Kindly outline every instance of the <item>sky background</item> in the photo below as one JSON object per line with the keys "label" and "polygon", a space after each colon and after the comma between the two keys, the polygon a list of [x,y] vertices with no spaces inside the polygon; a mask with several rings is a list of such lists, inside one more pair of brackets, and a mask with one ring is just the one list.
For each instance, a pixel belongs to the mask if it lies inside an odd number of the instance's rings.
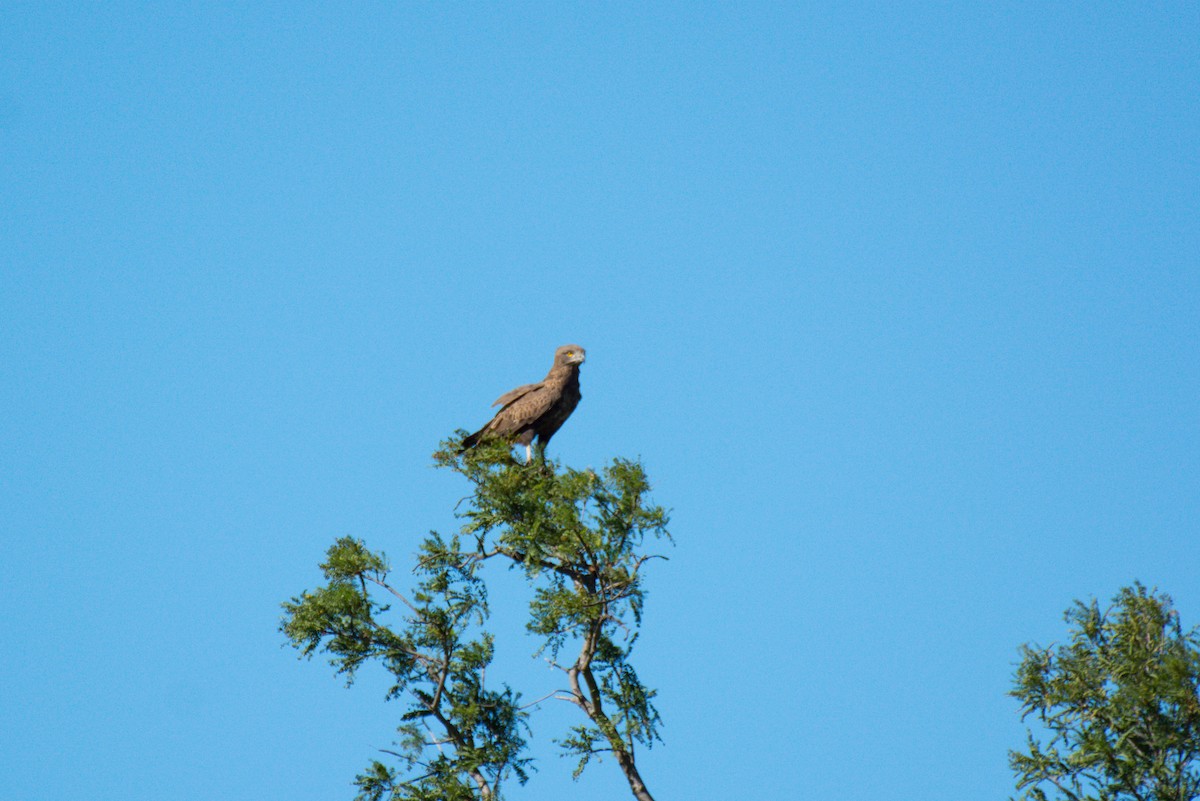
{"label": "sky background", "polygon": [[[499,393],[542,377],[558,344],[584,344],[583,402],[549,450],[576,468],[639,456],[672,516],[670,562],[654,562],[636,666],[659,695],[665,742],[639,760],[657,799],[1002,799],[1013,791],[1005,753],[1025,738],[1009,688],[1019,644],[1062,637],[1061,612],[1076,598],[1108,598],[1135,578],[1174,595],[1186,625],[1200,624],[1200,6],[1195,3],[569,4],[168,4],[8,2],[0,13],[0,769],[6,799],[351,799],[353,776],[389,745],[401,706],[383,703],[384,678],[369,671],[348,691],[322,660],[298,661],[277,630],[281,602],[321,581],[316,565],[336,536],[356,535],[403,567],[428,529],[452,532],[465,481],[430,464],[440,438],[485,422]],[[628,797],[615,764],[596,765],[575,785],[549,742],[575,719],[564,705],[533,721],[540,772],[510,799]],[[500,572],[493,598],[502,646],[495,669],[532,699],[555,686],[521,632],[526,592],[517,577]]]}

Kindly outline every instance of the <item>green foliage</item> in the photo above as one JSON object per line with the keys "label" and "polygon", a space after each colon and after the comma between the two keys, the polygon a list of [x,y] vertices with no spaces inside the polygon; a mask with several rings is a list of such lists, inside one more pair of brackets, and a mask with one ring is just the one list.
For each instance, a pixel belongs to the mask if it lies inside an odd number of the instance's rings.
{"label": "green foliage", "polygon": [[1064,616],[1071,626],[1070,641],[1055,648],[1023,647],[1011,694],[1021,701],[1022,719],[1034,716],[1046,738],[1044,743],[1030,731],[1026,751],[1010,751],[1010,764],[1017,775],[1017,788],[1028,801],[1060,798],[1069,801],[1188,801],[1200,795],[1200,697],[1200,637],[1195,629],[1184,632],[1170,598],[1137,585],[1122,589],[1110,608],[1102,612],[1096,603],[1077,602]]}
{"label": "green foliage", "polygon": [[[368,661],[384,666],[393,679],[387,697],[405,702],[392,762],[374,760],[356,781],[362,801],[494,801],[510,774],[524,784],[529,760],[523,757],[527,715],[512,689],[488,690],[483,679],[493,654],[493,638],[481,628],[487,617],[487,592],[480,575],[483,566],[493,560],[523,571],[533,589],[527,630],[543,638],[539,653],[565,674],[567,687],[553,695],[578,706],[586,719],[558,742],[579,760],[575,776],[599,753],[612,753],[639,801],[653,801],[637,771],[633,748],[659,740],[660,717],[653,704],[655,692],[643,684],[630,661],[643,610],[642,567],[655,556],[642,553],[646,541],[668,536],[666,511],[645,501],[650,487],[640,463],[618,458],[601,471],[565,469],[539,455],[530,465],[517,462],[505,442],[486,442],[460,455],[460,439],[447,442],[435,460],[468,479],[474,491],[458,515],[464,522],[460,535],[447,540],[433,532],[423,541],[414,570],[418,580],[410,601],[388,582],[389,563],[355,539],[341,538],[330,548],[322,568],[327,583],[284,604],[283,632],[305,658],[322,652],[348,684]],[[564,648],[577,651],[573,659],[562,659]]]}
{"label": "green foliage", "polygon": [[[526,713],[518,707],[518,695],[509,689],[488,690],[482,679],[493,653],[491,637],[478,629],[487,613],[485,588],[476,574],[478,563],[462,554],[457,537],[448,542],[433,533],[423,542],[416,572],[420,578],[411,602],[387,582],[388,566],[383,556],[370,552],[360,541],[342,537],[330,548],[322,567],[327,583],[284,604],[283,632],[304,657],[323,651],[349,682],[366,661],[382,664],[394,679],[387,698],[406,698],[408,710],[401,715],[399,750],[391,752],[404,768],[403,774],[377,760],[357,779],[359,798],[374,801],[498,798],[500,783],[511,773],[524,783],[528,759],[522,757]],[[406,609],[397,628],[381,622],[396,600]],[[389,604],[379,601],[377,594],[389,598]]]}
{"label": "green foliage", "polygon": [[[559,743],[579,760],[575,773],[577,777],[595,754],[612,752],[628,775],[632,769],[634,744],[650,747],[659,737],[660,717],[652,702],[656,692],[642,684],[630,661],[643,609],[642,567],[652,558],[666,558],[642,552],[647,540],[668,538],[666,510],[645,501],[651,486],[640,463],[618,458],[601,471],[562,468],[558,463],[541,460],[525,465],[516,463],[504,443],[486,444],[458,456],[452,440],[436,457],[439,463],[466,476],[475,488],[464,512],[463,536],[474,537],[479,559],[502,557],[524,571],[534,590],[527,629],[543,638],[542,652],[565,674],[570,688],[562,697],[578,705],[590,722],[577,726]],[[573,662],[560,663],[560,652],[569,645],[579,650]]]}

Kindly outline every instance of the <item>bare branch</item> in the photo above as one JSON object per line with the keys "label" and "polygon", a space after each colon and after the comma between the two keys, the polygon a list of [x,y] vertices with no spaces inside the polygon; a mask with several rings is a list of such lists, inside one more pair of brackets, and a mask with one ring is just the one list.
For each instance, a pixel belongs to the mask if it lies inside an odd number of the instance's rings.
{"label": "bare branch", "polygon": [[368,576],[366,579],[386,590],[397,598],[415,614],[423,617],[423,613],[411,603],[399,592],[382,580]]}

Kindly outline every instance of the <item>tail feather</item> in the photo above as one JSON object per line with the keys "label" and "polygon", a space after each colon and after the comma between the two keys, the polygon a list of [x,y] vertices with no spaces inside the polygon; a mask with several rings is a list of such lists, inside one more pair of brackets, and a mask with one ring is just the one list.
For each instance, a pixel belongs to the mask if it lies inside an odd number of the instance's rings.
{"label": "tail feather", "polygon": [[460,454],[476,446],[481,440],[486,428],[485,428],[467,436],[462,442],[462,446],[459,451]]}

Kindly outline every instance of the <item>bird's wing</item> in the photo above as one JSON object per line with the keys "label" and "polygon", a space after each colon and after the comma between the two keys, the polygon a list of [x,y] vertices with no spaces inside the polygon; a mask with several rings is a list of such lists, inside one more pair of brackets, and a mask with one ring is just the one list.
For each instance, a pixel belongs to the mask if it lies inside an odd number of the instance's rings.
{"label": "bird's wing", "polygon": [[545,382],[539,382],[520,386],[500,396],[492,405],[507,407],[520,398],[526,395],[530,392],[542,387]]}
{"label": "bird's wing", "polygon": [[553,404],[553,398],[550,393],[538,392],[544,388],[545,382],[520,386],[501,396],[493,405],[503,406],[486,425],[476,434],[463,441],[469,448],[481,435],[502,436],[517,432],[544,413]]}
{"label": "bird's wing", "polygon": [[536,423],[553,407],[558,395],[542,385],[533,385],[532,389],[510,401],[498,412],[490,425],[495,433],[504,434],[516,432]]}

